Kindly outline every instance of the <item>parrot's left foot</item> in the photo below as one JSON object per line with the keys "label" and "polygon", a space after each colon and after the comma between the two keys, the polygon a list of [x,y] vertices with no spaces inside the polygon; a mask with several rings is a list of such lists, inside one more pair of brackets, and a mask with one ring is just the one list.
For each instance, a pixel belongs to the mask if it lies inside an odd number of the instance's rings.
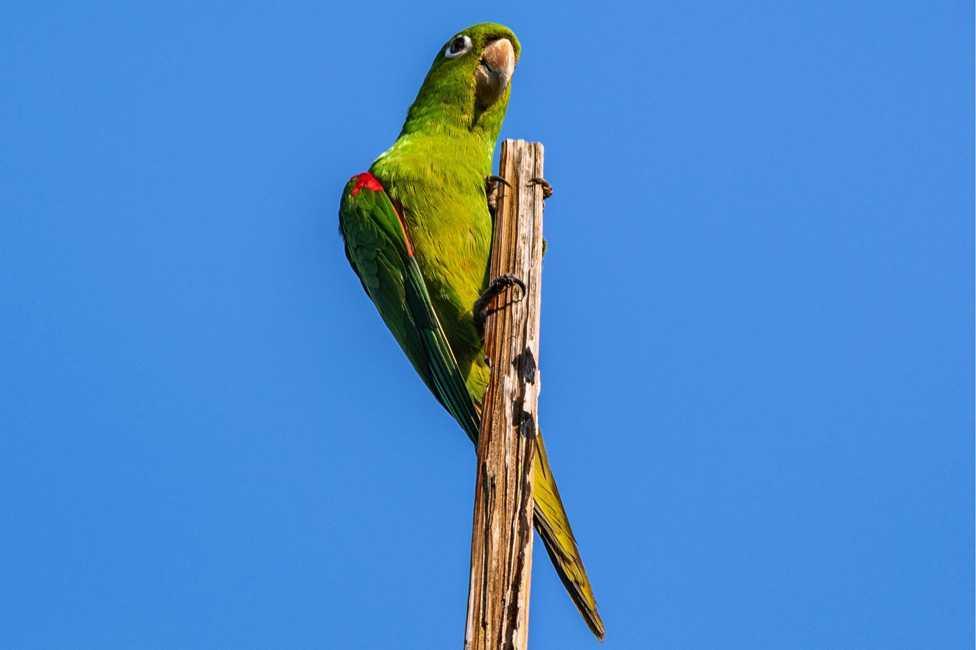
{"label": "parrot's left foot", "polygon": [[526,284],[516,276],[510,274],[506,274],[498,277],[493,280],[475,302],[473,309],[474,322],[479,334],[483,339],[485,320],[494,310],[489,307],[489,303],[505,289],[516,286],[520,289],[520,295],[513,302],[520,302],[527,294]]}
{"label": "parrot's left foot", "polygon": [[505,186],[511,189],[511,185],[503,178],[496,175],[492,175],[485,178],[485,190],[489,211],[493,216],[497,211],[497,207],[501,192],[500,186]]}
{"label": "parrot's left foot", "polygon": [[529,185],[540,185],[543,192],[543,200],[550,198],[553,194],[553,187],[548,181],[541,177],[536,177],[529,180]]}

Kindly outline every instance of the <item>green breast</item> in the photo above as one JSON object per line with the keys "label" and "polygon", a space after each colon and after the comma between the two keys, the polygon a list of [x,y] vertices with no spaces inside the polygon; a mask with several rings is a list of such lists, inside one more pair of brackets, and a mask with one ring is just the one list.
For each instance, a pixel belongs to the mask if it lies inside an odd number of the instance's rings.
{"label": "green breast", "polygon": [[418,262],[439,318],[473,397],[480,402],[486,382],[487,370],[482,360],[482,343],[473,323],[472,306],[485,286],[491,240],[491,221],[485,198],[485,178],[490,172],[490,157],[485,160],[483,143],[415,134],[402,137],[374,163],[371,170],[380,180],[393,200],[401,205]]}

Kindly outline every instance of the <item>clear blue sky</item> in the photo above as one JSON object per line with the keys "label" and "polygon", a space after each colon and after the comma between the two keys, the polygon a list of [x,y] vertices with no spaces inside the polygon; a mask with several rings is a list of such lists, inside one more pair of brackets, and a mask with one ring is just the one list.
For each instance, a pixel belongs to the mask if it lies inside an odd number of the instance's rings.
{"label": "clear blue sky", "polygon": [[[436,50],[458,28],[487,19],[510,24],[524,43],[504,135],[544,141],[555,196],[547,206],[541,413],[556,471],[606,620],[608,648],[957,649],[973,645],[973,11],[971,2],[821,0],[567,5],[371,2],[19,2],[0,8],[0,585],[1,648],[456,648],[463,634],[473,479],[473,449],[415,377],[347,266],[336,230],[340,187],[390,144]],[[538,547],[534,577],[531,633],[534,648],[596,648]]]}

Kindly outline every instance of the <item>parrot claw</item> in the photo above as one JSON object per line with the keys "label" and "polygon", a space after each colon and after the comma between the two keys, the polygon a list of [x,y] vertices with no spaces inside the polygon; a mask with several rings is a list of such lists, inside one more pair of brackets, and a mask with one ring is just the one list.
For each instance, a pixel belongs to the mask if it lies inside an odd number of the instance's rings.
{"label": "parrot claw", "polygon": [[489,307],[489,303],[504,290],[510,287],[517,286],[520,290],[520,295],[513,302],[520,302],[527,295],[527,289],[525,284],[522,280],[511,274],[505,274],[494,279],[475,302],[473,309],[474,322],[479,334],[483,339],[485,322],[488,316],[496,310]]}
{"label": "parrot claw", "polygon": [[543,200],[550,198],[553,194],[553,187],[548,181],[541,177],[536,177],[529,180],[529,186],[536,185],[541,186],[543,193]]}
{"label": "parrot claw", "polygon": [[512,187],[510,183],[502,177],[497,175],[491,175],[486,178],[486,184],[490,187],[496,187],[499,183],[509,188]]}
{"label": "parrot claw", "polygon": [[496,175],[486,176],[485,183],[486,196],[489,209],[492,215],[496,214],[498,201],[501,193],[500,186],[503,185],[511,189],[511,185],[502,177]]}

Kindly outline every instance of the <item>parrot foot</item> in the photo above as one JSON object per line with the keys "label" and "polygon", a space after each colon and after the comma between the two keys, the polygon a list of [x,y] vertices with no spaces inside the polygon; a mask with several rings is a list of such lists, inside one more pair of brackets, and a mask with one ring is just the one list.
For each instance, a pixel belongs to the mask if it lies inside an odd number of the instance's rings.
{"label": "parrot foot", "polygon": [[553,187],[548,181],[541,177],[536,177],[529,180],[529,185],[540,185],[543,192],[543,200],[550,198],[553,194]]}
{"label": "parrot foot", "polygon": [[473,309],[474,323],[479,334],[483,339],[485,320],[496,310],[490,308],[489,303],[505,289],[516,286],[520,289],[520,295],[513,302],[520,302],[527,294],[527,289],[525,283],[514,275],[506,274],[494,279],[475,302]]}
{"label": "parrot foot", "polygon": [[487,201],[489,210],[492,215],[496,214],[498,201],[500,197],[501,191],[500,186],[503,185],[511,189],[511,185],[502,177],[496,175],[492,175],[485,178],[485,188]]}

